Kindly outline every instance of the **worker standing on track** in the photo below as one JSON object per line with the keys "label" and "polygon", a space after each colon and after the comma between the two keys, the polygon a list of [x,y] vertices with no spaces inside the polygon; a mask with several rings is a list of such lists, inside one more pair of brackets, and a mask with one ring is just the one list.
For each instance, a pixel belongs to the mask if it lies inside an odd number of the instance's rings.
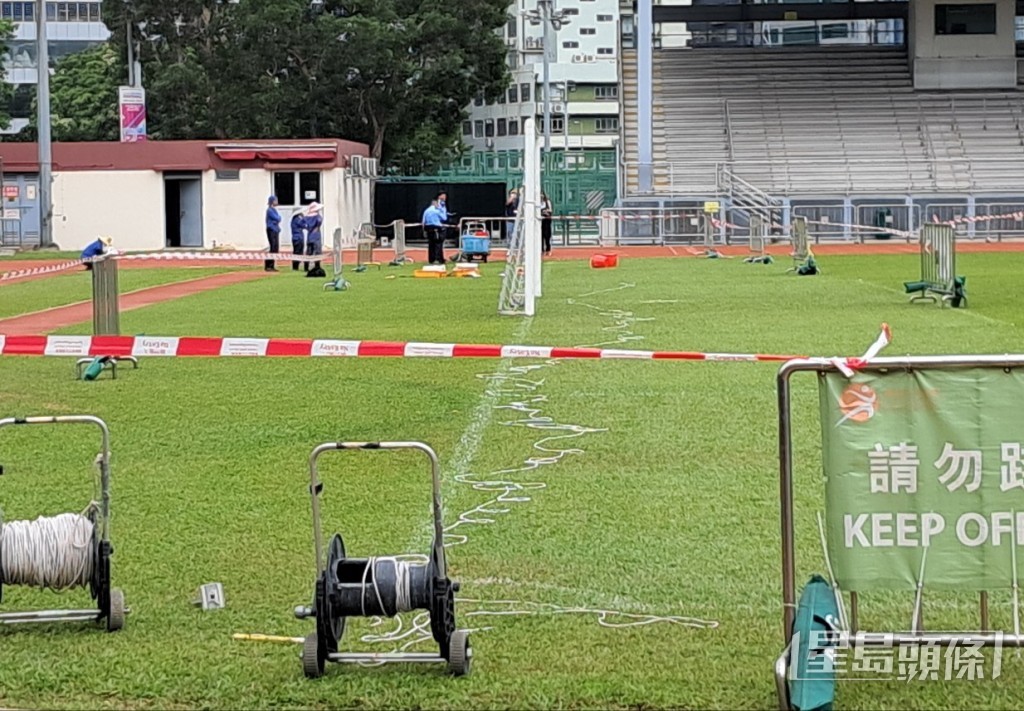
{"label": "worker standing on track", "polygon": [[[279,250],[279,237],[281,229],[281,216],[277,209],[278,201],[277,196],[271,195],[268,199],[266,214],[266,232],[270,254],[276,254]],[[270,272],[277,272],[276,263],[272,258],[265,261],[265,271]]]}
{"label": "worker standing on track", "polygon": [[[322,255],[322,229],[323,219],[320,213],[321,207],[319,203],[314,202],[308,206],[305,221],[305,226],[307,231],[306,240],[306,256]],[[308,277],[321,277],[326,276],[321,266],[321,261],[317,260],[312,270],[309,269],[309,262],[304,263]]]}
{"label": "worker standing on track", "polygon": [[444,234],[444,225],[443,214],[439,207],[436,197],[425,210],[422,217],[423,228],[428,244],[428,264],[445,264],[443,248]]}
{"label": "worker standing on track", "polygon": [[[305,240],[306,220],[304,212],[301,208],[297,208],[292,217],[290,223],[291,238],[294,256],[299,257],[303,256],[305,249]],[[293,259],[292,264],[293,271],[298,271],[301,259]]]}

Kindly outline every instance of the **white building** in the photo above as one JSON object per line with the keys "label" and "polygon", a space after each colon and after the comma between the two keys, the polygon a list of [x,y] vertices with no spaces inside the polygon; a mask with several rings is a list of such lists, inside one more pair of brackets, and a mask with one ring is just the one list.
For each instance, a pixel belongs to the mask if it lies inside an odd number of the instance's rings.
{"label": "white building", "polygon": [[[552,128],[552,149],[612,149],[619,134],[620,98],[619,54],[620,50],[620,0],[556,0],[554,9],[566,13],[568,22],[555,34],[556,42],[550,65]],[[463,142],[474,151],[513,151],[523,149],[522,128],[524,119],[534,115],[539,129],[543,130],[543,26],[531,24],[522,14],[537,7],[535,0],[517,0],[509,9],[510,19],[502,34],[508,50],[508,64],[514,81],[505,96],[495,104],[487,105],[478,98],[470,108],[470,116],[463,126]]]}
{"label": "white building", "polygon": [[[0,1],[0,19],[13,22],[15,26],[14,36],[8,44],[8,52],[2,59],[6,74],[6,81],[15,85],[15,95],[12,110],[12,125],[1,133],[16,133],[27,125],[34,91],[38,78],[36,16],[39,0]],[[83,2],[46,1],[48,46],[51,63],[68,54],[74,53],[108,40],[111,34],[102,21],[101,10],[102,0],[90,0]]]}
{"label": "white building", "polygon": [[[285,220],[282,249],[290,252],[288,221],[293,213],[315,201],[323,205],[325,247],[331,244],[335,228],[348,238],[362,223],[371,221],[371,188],[376,169],[365,144],[335,139],[316,140],[94,142],[53,143],[53,240],[64,250],[80,250],[102,233],[111,235],[121,250],[160,250],[166,248],[208,249],[217,248],[262,249],[266,247],[264,213],[269,195],[277,196]],[[38,244],[40,219],[38,149],[35,143],[1,143],[3,221],[0,245],[21,247]]]}

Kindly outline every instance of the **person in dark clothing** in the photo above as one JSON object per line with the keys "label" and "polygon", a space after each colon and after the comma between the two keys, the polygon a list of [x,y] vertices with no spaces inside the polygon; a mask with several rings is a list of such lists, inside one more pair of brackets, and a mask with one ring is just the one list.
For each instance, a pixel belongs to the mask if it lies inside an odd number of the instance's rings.
{"label": "person in dark clothing", "polygon": [[[314,202],[308,206],[305,224],[307,232],[306,241],[306,256],[322,255],[322,229],[323,219],[320,213],[321,207],[319,203]],[[324,277],[325,273],[321,266],[321,261],[317,260],[314,264],[313,269],[309,270],[309,261],[304,264],[308,277]]]}
{"label": "person in dark clothing", "polygon": [[511,242],[515,235],[516,226],[515,222],[519,207],[519,198],[518,191],[514,189],[509,192],[509,194],[505,204],[504,215],[507,219],[503,221],[503,231],[506,235],[506,239]]}
{"label": "person in dark clothing", "polygon": [[444,220],[442,211],[439,207],[437,199],[433,199],[424,212],[422,218],[423,229],[428,243],[428,263],[433,264],[446,264],[443,250],[444,236]]}
{"label": "person in dark clothing", "polygon": [[553,211],[551,202],[547,196],[542,191],[541,196],[541,228],[542,254],[546,255],[550,255],[551,251],[552,225]]}
{"label": "person in dark clothing", "polygon": [[[305,241],[306,219],[304,212],[298,208],[293,215],[290,222],[291,238],[294,256],[300,257],[304,254],[305,248]],[[293,271],[298,271],[301,260],[293,259],[292,264]]]}
{"label": "person in dark clothing", "polygon": [[[275,254],[279,251],[279,237],[281,229],[281,216],[277,209],[278,201],[275,195],[271,195],[268,199],[268,203],[265,218],[267,239],[269,244],[269,249],[270,253]],[[272,272],[277,272],[276,263],[272,258],[265,261],[265,271]]]}

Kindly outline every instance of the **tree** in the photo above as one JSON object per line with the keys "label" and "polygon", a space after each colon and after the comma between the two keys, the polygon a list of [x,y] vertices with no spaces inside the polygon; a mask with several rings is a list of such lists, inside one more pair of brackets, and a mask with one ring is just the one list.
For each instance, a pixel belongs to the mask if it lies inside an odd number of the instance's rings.
{"label": "tree", "polygon": [[118,89],[123,68],[113,47],[103,44],[79,53],[68,55],[57,62],[51,82],[51,127],[53,139],[57,141],[110,141],[119,139]]}
{"label": "tree", "polygon": [[316,12],[308,0],[242,0],[236,3],[202,0],[105,0],[104,12],[110,27],[120,27],[129,16],[139,33],[152,134],[162,138],[291,138],[340,136],[370,143],[374,156],[408,171],[438,162],[459,149],[459,130],[466,108],[477,93],[494,99],[504,91],[508,81],[503,44],[494,32],[506,23],[508,0],[326,0]]}
{"label": "tree", "polygon": [[[0,63],[0,129],[5,129],[9,127],[11,118],[9,109],[11,101],[13,97],[13,87],[6,82],[6,70],[3,63]],[[8,49],[6,43],[13,35],[13,25],[8,21],[0,20],[0,56],[7,57]]]}

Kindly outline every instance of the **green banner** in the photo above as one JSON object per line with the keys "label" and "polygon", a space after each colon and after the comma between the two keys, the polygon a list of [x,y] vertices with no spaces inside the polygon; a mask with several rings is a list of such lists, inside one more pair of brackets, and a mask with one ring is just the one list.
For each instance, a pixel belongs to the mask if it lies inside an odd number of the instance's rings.
{"label": "green banner", "polygon": [[841,588],[852,591],[913,589],[921,579],[929,589],[982,590],[1009,589],[1024,563],[1024,374],[997,368],[975,368],[963,370],[923,370],[857,374],[852,380],[837,373],[821,376],[820,397],[828,550],[836,579]]}

